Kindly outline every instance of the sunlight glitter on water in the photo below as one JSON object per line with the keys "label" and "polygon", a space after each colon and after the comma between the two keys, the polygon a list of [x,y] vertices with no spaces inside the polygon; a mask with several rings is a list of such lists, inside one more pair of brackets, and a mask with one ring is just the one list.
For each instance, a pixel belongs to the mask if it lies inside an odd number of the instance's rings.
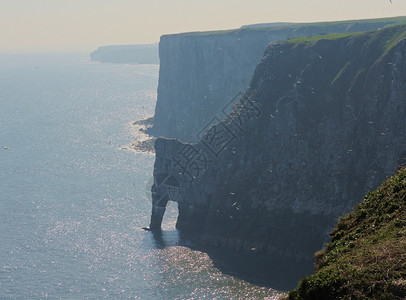
{"label": "sunlight glitter on water", "polygon": [[208,254],[190,248],[191,243],[181,240],[176,230],[177,208],[175,203],[169,203],[164,219],[162,235],[155,235],[140,228],[149,225],[151,201],[146,194],[153,169],[154,158],[150,155],[136,154],[120,150],[120,146],[131,143],[132,136],[128,127],[129,123],[153,114],[155,102],[159,67],[151,65],[118,65],[89,63],[87,57],[69,58],[68,62],[58,57],[45,64],[31,59],[25,65],[20,57],[14,63],[7,58],[0,71],[0,119],[2,123],[0,139],[9,149],[0,151],[0,193],[0,299],[113,299],[117,298],[152,299],[271,299],[277,295],[271,289],[257,286],[222,272]]}
{"label": "sunlight glitter on water", "polygon": [[214,267],[213,263],[208,254],[188,248],[188,247],[176,246],[159,250],[158,255],[154,258],[160,260],[162,265],[160,274],[164,280],[167,290],[184,290],[185,297],[180,296],[175,299],[278,299],[282,294],[268,288],[255,286],[247,283],[232,276],[224,274]]}

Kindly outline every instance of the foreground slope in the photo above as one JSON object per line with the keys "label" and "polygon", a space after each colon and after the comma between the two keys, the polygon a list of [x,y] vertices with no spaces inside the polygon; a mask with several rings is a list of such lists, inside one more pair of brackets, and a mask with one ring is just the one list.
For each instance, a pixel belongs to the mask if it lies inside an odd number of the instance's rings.
{"label": "foreground slope", "polygon": [[404,167],[373,192],[368,193],[361,204],[357,205],[353,212],[340,219],[337,226],[331,234],[331,240],[322,251],[316,253],[317,267],[317,273],[303,279],[296,290],[290,292],[288,299],[406,299],[406,168]]}

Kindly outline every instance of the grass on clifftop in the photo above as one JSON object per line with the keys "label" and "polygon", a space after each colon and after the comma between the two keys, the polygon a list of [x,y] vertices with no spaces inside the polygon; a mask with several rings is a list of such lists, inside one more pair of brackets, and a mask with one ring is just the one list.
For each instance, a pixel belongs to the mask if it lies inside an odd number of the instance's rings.
{"label": "grass on clifftop", "polygon": [[289,293],[288,299],[406,299],[406,166],[389,179],[378,189],[366,195],[363,202],[355,207],[354,211],[344,217],[340,218],[337,226],[331,234],[331,241],[322,251],[315,253],[317,270],[316,274],[303,278],[297,288]]}
{"label": "grass on clifftop", "polygon": [[339,21],[321,22],[289,24],[278,26],[272,26],[272,22],[268,28],[265,23],[260,27],[248,27],[235,29],[225,30],[203,31],[181,33],[176,35],[193,36],[202,36],[219,35],[232,33],[236,33],[241,30],[250,31],[277,31],[289,29],[294,30],[299,30],[308,27],[312,27],[327,28],[334,25],[347,25],[349,26],[357,24],[364,24],[381,22],[384,23],[383,27],[390,25],[398,25],[406,23],[406,17],[402,16],[395,17],[372,19],[350,20],[343,21]]}
{"label": "grass on clifftop", "polygon": [[368,37],[368,44],[375,44],[382,52],[382,54],[386,54],[394,47],[395,47],[399,40],[406,37],[406,25],[391,25],[379,30],[365,32],[347,33],[335,33],[323,35],[311,36],[302,36],[294,38],[288,39],[287,42],[297,45],[302,44],[312,45],[321,40],[334,40],[346,38],[349,41],[363,36]]}
{"label": "grass on clifftop", "polygon": [[348,37],[351,36],[355,36],[360,34],[362,33],[334,33],[330,34],[313,36],[309,37],[310,36],[302,36],[294,38],[293,38],[286,40],[290,43],[298,44],[303,43],[312,43],[321,40],[321,39],[326,40],[331,40]]}

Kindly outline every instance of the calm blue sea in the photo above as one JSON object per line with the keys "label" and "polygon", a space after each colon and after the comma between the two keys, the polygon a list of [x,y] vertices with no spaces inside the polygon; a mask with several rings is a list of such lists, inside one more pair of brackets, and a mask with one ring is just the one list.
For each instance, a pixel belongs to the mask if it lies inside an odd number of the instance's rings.
{"label": "calm blue sea", "polygon": [[176,206],[172,204],[164,221],[164,232],[158,238],[140,228],[148,225],[151,207],[146,187],[152,175],[154,156],[121,150],[119,146],[129,144],[132,139],[129,122],[154,114],[159,66],[153,65],[121,65],[90,63],[87,54],[36,55],[0,55],[0,299],[238,299],[264,299],[273,295],[272,290],[251,284],[219,270],[207,254],[188,247],[187,241],[181,241],[175,228]]}

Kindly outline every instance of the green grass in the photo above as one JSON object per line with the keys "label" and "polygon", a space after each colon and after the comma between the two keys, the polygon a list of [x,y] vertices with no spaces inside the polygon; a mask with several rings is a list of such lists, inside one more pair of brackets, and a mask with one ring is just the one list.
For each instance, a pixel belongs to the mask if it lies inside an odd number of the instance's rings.
{"label": "green grass", "polygon": [[352,20],[338,21],[326,22],[306,23],[302,23],[299,25],[319,25],[317,26],[326,25],[349,24],[347,25],[349,25],[357,23],[367,23],[386,22],[390,22],[394,24],[399,24],[406,23],[406,17],[404,16],[401,16],[397,17],[382,18],[374,19],[358,19]]}
{"label": "green grass", "polygon": [[315,254],[317,269],[316,273],[301,280],[298,287],[289,293],[288,299],[404,299],[406,295],[406,168],[403,168],[376,190],[366,195],[363,202],[355,207],[354,211],[340,219],[335,229],[331,234],[331,242],[321,251]]}
{"label": "green grass", "polygon": [[321,40],[354,39],[358,37],[368,36],[368,40],[366,46],[369,44],[375,44],[374,48],[377,50],[381,50],[383,55],[387,54],[391,49],[396,46],[399,40],[406,37],[406,27],[403,23],[403,25],[389,25],[379,30],[365,32],[345,33],[335,33],[323,35],[312,36],[310,37],[306,36],[302,36],[294,38],[288,39],[287,42],[293,44],[296,46],[302,44],[312,45],[317,42]]}
{"label": "green grass", "polygon": [[341,70],[340,70],[332,81],[331,84],[332,85],[338,80],[339,80],[342,75],[347,71],[345,70],[348,70],[351,64],[351,62],[347,62]]}
{"label": "green grass", "polygon": [[324,35],[310,36],[312,37],[306,36],[301,36],[299,37],[293,38],[286,40],[290,43],[296,44],[307,43],[312,43],[316,42],[320,40],[332,40],[354,36],[358,35],[363,33],[333,33],[331,34]]}
{"label": "green grass", "polygon": [[399,40],[405,37],[406,37],[406,31],[399,33],[398,35],[393,37],[389,40],[386,42],[385,53],[389,52],[393,47],[395,47]]}
{"label": "green grass", "polygon": [[354,20],[336,21],[332,21],[308,23],[300,23],[288,25],[278,26],[273,27],[247,28],[244,30],[260,30],[275,31],[288,28],[292,29],[297,30],[304,27],[326,27],[334,25],[348,25],[348,26],[356,24],[369,24],[381,22],[384,23],[389,23],[385,26],[395,25],[406,24],[406,17],[402,16],[397,17],[386,18],[370,19],[358,19]]}

